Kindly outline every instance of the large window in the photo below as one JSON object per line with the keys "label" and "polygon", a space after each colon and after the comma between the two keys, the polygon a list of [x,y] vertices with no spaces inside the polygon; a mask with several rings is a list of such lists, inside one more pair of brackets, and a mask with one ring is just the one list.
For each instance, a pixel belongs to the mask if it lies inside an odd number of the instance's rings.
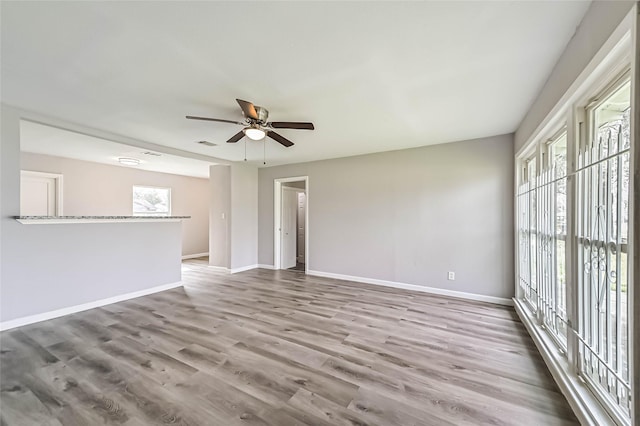
{"label": "large window", "polygon": [[540,271],[540,304],[543,311],[542,319],[548,330],[562,347],[566,347],[566,258],[566,238],[567,234],[566,223],[567,154],[567,133],[564,128],[560,133],[546,143],[541,145],[541,157],[544,161],[540,173],[540,184],[537,189],[539,200],[539,237],[538,260]]}
{"label": "large window", "polygon": [[591,95],[589,103],[571,110],[567,119],[574,126],[572,130],[561,124],[541,138],[519,160],[518,186],[516,194],[518,245],[518,296],[531,319],[547,333],[549,340],[563,355],[594,396],[618,423],[628,423],[631,415],[632,398],[630,374],[630,309],[629,290],[633,284],[629,280],[632,259],[628,256],[630,243],[630,159],[632,147],[630,126],[631,110],[631,93],[629,74],[611,82],[607,88]]}
{"label": "large window", "polygon": [[535,312],[538,305],[536,248],[537,244],[536,203],[536,189],[537,185],[536,172],[536,158],[534,156],[524,161],[524,167],[522,171],[522,185],[520,185],[517,198],[518,210],[519,243],[520,251],[524,255],[520,257],[519,278],[519,284],[522,289],[522,293],[525,301],[529,303],[531,309]]}
{"label": "large window", "polygon": [[566,347],[566,260],[567,206],[566,192],[567,184],[567,132],[563,129],[550,140],[538,146],[535,153],[523,162],[522,176],[524,181],[519,187],[517,198],[518,214],[519,256],[519,283],[522,290],[522,296],[533,312],[537,314],[561,347]]}
{"label": "large window", "polygon": [[576,215],[577,221],[577,251],[579,303],[579,369],[586,380],[620,409],[624,415],[629,416],[630,402],[628,307],[628,265],[630,157],[630,83],[628,79],[624,79],[602,95],[587,111],[586,131],[588,136],[579,149],[576,177],[577,191]]}
{"label": "large window", "polygon": [[133,186],[133,216],[169,216],[171,213],[171,188],[166,188],[139,186]]}

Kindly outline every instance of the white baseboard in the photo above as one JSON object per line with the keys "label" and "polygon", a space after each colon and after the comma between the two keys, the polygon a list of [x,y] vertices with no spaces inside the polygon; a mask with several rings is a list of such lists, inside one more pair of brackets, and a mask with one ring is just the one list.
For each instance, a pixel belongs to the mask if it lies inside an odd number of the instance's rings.
{"label": "white baseboard", "polygon": [[229,271],[232,275],[233,274],[250,270],[258,268],[260,266],[257,264],[252,264],[254,265],[249,265],[237,268],[230,269]]}
{"label": "white baseboard", "polygon": [[513,306],[513,301],[510,299],[476,294],[417,285],[362,277],[331,273],[311,270],[305,271],[309,275],[364,283],[415,291],[441,295],[471,300],[480,301],[509,306]]}
{"label": "white baseboard", "polygon": [[14,328],[47,320],[107,305],[171,289],[182,286],[182,282],[176,282],[125,294],[115,296],[108,298],[77,305],[43,313],[28,316],[3,322],[0,322],[0,331],[8,330]]}
{"label": "white baseboard", "polygon": [[257,267],[261,269],[275,270],[273,269],[275,269],[274,265],[264,264],[258,264]]}
{"label": "white baseboard", "polygon": [[207,256],[209,256],[209,253],[207,252],[203,253],[199,253],[195,254],[187,255],[182,256],[182,260],[189,259],[197,258]]}
{"label": "white baseboard", "polygon": [[514,304],[516,312],[535,344],[552,376],[582,425],[596,426],[601,425],[612,425],[616,424],[605,409],[581,380],[569,374],[568,361],[559,353],[551,339],[543,329],[533,321],[527,313],[528,309],[519,301],[514,299]]}
{"label": "white baseboard", "polygon": [[207,265],[207,268],[215,270],[222,272],[227,272],[225,273],[233,274],[242,272],[258,268],[261,266],[254,264],[253,265],[249,265],[242,267],[230,269],[230,268],[219,266]]}

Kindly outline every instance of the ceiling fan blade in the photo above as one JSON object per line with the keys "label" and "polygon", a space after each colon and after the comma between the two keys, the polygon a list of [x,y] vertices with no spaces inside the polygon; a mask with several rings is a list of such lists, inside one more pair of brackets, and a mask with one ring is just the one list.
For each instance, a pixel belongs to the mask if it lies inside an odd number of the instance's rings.
{"label": "ceiling fan blade", "polygon": [[236,100],[240,106],[245,116],[246,117],[254,119],[258,120],[257,119],[259,118],[254,106],[251,102],[246,101],[238,99],[236,99]]}
{"label": "ceiling fan blade", "polygon": [[227,142],[228,143],[235,143],[237,142],[245,136],[244,131],[245,130],[242,130],[230,138]]}
{"label": "ceiling fan blade", "polygon": [[274,128],[299,129],[314,130],[314,126],[313,123],[307,122],[272,122],[267,124]]}
{"label": "ceiling fan blade", "polygon": [[290,147],[291,146],[295,144],[279,134],[275,132],[271,131],[267,131],[267,136],[273,139],[281,144],[286,147]]}
{"label": "ceiling fan blade", "polygon": [[201,120],[219,122],[229,123],[241,125],[245,126],[245,123],[240,122],[231,120],[221,119],[203,117],[191,116],[186,116],[187,119]]}

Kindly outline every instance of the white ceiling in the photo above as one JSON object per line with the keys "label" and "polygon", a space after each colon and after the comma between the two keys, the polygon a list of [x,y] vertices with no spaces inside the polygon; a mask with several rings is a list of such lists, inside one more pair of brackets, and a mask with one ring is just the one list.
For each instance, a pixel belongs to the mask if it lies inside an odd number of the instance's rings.
{"label": "white ceiling", "polygon": [[[21,150],[26,152],[64,157],[80,160],[151,171],[205,178],[209,178],[209,167],[212,163],[200,160],[143,149],[111,141],[32,122],[23,120],[20,124],[21,140]],[[136,166],[124,166],[119,163],[118,159],[122,157],[140,159],[140,164]],[[161,155],[150,155],[145,153],[153,153]]]}
{"label": "white ceiling", "polygon": [[[306,161],[421,146],[513,132],[532,103],[590,4],[585,1],[357,2],[2,2],[1,41],[2,102],[63,120],[149,142],[234,161],[244,159],[244,140],[237,144],[224,144],[239,129],[236,125],[185,120],[185,114],[232,119],[242,119],[235,98],[246,99],[269,109],[271,121],[314,121],[316,131],[284,130],[280,133],[297,144],[287,149],[270,140],[266,146],[268,165]],[[263,143],[248,141],[248,159],[262,166]],[[220,144],[209,148],[194,143],[204,139]]]}

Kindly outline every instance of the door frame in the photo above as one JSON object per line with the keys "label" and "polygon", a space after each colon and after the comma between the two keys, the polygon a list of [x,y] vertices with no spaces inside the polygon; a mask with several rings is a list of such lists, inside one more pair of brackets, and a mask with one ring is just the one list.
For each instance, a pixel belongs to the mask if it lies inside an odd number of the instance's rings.
{"label": "door frame", "polygon": [[63,216],[63,175],[61,174],[43,172],[27,170],[20,170],[21,181],[23,177],[34,177],[47,178],[54,179],[55,183],[55,199],[56,203],[55,216],[58,217]]}
{"label": "door frame", "polygon": [[[286,210],[284,203],[284,197],[285,193],[295,193],[295,201],[296,201],[294,213],[295,233],[295,246],[293,250],[295,254],[295,262],[294,267],[297,265],[298,261],[297,249],[298,245],[298,228],[297,224],[298,210],[298,194],[302,193],[306,193],[306,189],[304,189],[282,185],[281,188],[282,189],[281,196],[281,212],[283,212]],[[282,232],[280,232],[281,238],[280,256],[281,268],[284,269],[286,268],[282,265],[284,257],[284,252],[285,244],[283,243]],[[282,213],[281,220],[281,224],[284,217],[284,214]],[[306,212],[306,198],[305,200],[305,214]],[[306,254],[305,256],[305,264],[306,262]]]}
{"label": "door frame", "polygon": [[282,269],[281,254],[281,247],[282,243],[281,232],[282,210],[281,207],[282,199],[283,183],[304,181],[306,198],[305,213],[305,274],[310,269],[309,264],[310,259],[309,252],[309,201],[310,197],[309,176],[295,176],[297,177],[278,178],[274,180],[274,262],[273,260],[274,270]]}

